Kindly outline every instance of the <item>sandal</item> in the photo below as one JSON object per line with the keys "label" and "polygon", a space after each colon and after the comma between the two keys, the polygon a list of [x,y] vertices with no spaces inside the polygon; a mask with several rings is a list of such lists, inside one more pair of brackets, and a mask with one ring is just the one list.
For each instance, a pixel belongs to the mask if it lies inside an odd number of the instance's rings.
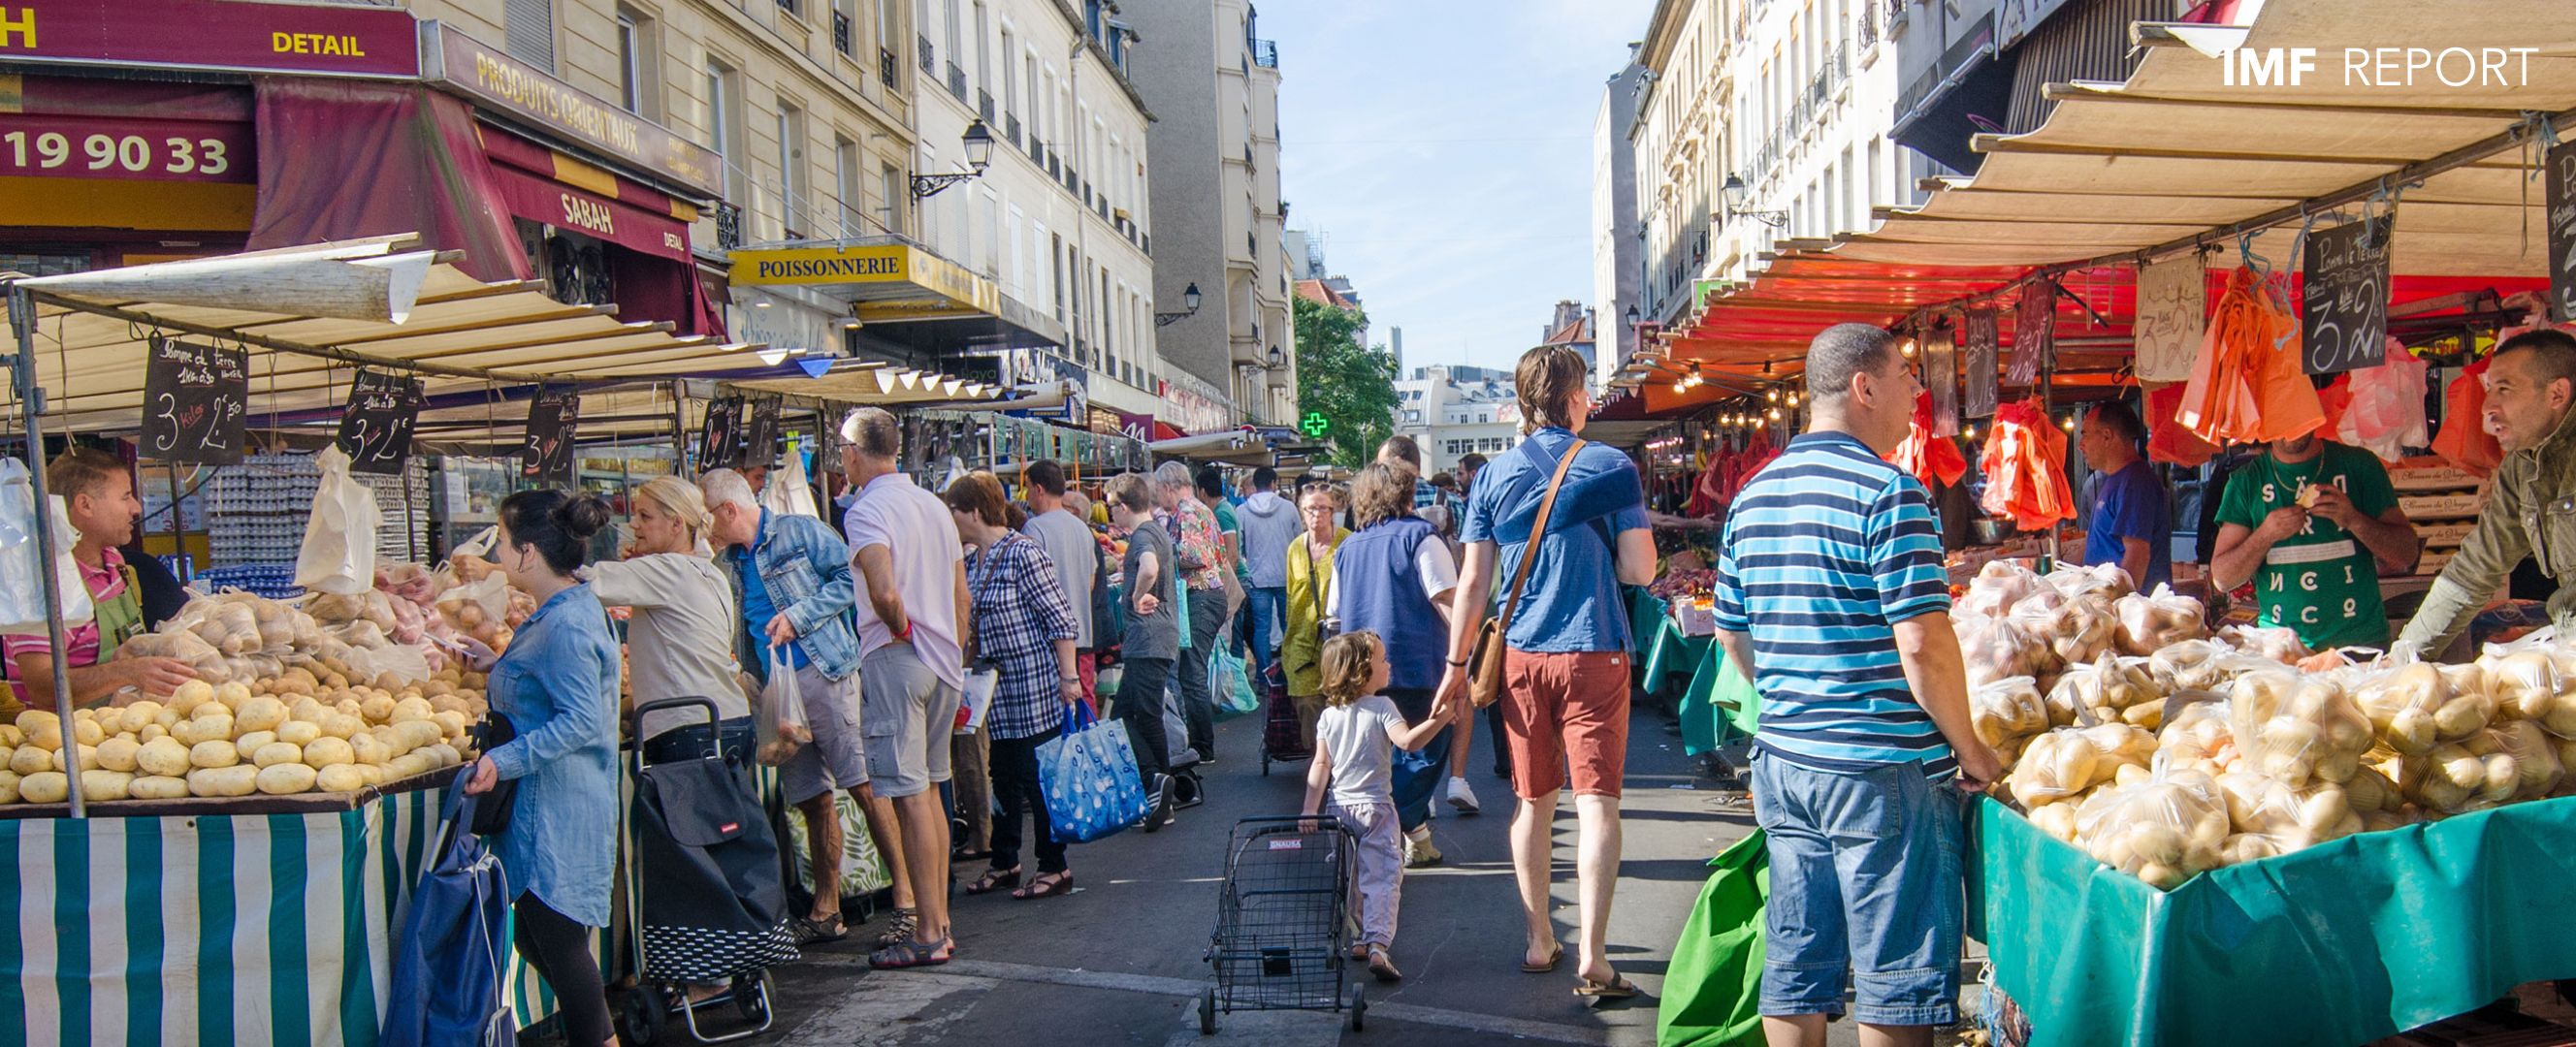
{"label": "sandal", "polygon": [[[971,896],[987,894],[1002,889],[1016,887],[1021,881],[1022,871],[1019,867],[1015,866],[1007,870],[997,869],[989,870],[965,888],[965,893]],[[1018,897],[1019,893],[1015,891],[1013,896]]]}
{"label": "sandal", "polygon": [[1642,993],[1637,987],[1622,976],[1615,975],[1609,983],[1594,982],[1587,979],[1572,991],[1575,996],[1594,1001],[1623,1000],[1638,997]]}
{"label": "sandal", "polygon": [[877,943],[881,948],[911,942],[918,927],[918,915],[914,909],[894,909],[888,927],[877,939]]}
{"label": "sandal", "polygon": [[1368,951],[1367,966],[1374,977],[1381,982],[1390,983],[1402,980],[1403,975],[1392,963],[1385,946],[1371,946]]}
{"label": "sandal", "polygon": [[811,917],[798,917],[791,921],[789,928],[794,941],[799,946],[837,941],[845,937],[847,933],[846,924],[841,914],[835,912],[825,921],[819,921]]}
{"label": "sandal", "polygon": [[1546,962],[1535,964],[1524,961],[1520,968],[1523,973],[1539,974],[1550,973],[1557,969],[1564,954],[1561,943],[1553,945]]}
{"label": "sandal", "polygon": [[1011,896],[1016,900],[1040,899],[1068,894],[1074,889],[1070,870],[1039,874],[1029,885],[1012,891]]}
{"label": "sandal", "polygon": [[896,969],[914,967],[944,965],[950,961],[953,948],[950,939],[944,938],[935,942],[904,941],[887,946],[870,954],[869,961],[873,969]]}

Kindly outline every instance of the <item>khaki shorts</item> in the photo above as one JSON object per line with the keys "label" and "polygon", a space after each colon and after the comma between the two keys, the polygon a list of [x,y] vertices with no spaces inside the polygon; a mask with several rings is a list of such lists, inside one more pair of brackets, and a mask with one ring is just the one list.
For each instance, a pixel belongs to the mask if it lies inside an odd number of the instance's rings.
{"label": "khaki shorts", "polygon": [[859,674],[867,769],[877,796],[893,799],[916,795],[952,778],[950,749],[956,714],[962,701],[962,691],[943,682],[908,643],[893,643],[868,654],[862,661]]}
{"label": "khaki shorts", "polygon": [[781,797],[792,806],[836,789],[853,789],[870,781],[864,746],[856,675],[836,682],[827,679],[811,664],[796,673],[813,741],[803,746],[778,769]]}

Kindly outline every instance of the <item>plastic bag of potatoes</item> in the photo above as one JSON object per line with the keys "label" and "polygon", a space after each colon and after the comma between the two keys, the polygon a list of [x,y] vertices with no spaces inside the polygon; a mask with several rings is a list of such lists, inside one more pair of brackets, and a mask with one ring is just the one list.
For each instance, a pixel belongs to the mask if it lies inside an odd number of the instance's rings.
{"label": "plastic bag of potatoes", "polygon": [[1969,708],[1974,732],[2008,764],[2015,759],[2029,739],[2048,730],[2051,725],[2049,713],[2035,679],[2028,676],[2015,676],[1972,686],[1969,695]]}
{"label": "plastic bag of potatoes", "polygon": [[2100,783],[2113,780],[2121,766],[2146,767],[2157,749],[2154,734],[2122,724],[2103,724],[2090,727],[2054,729],[2029,740],[2003,784],[2011,799],[2030,809],[2071,798]]}
{"label": "plastic bag of potatoes", "polygon": [[2352,779],[2375,739],[2371,724],[2337,682],[2280,671],[2249,673],[2238,678],[2230,693],[2230,727],[2237,749],[2252,764],[2250,769],[2296,789],[2316,781],[2339,783]]}
{"label": "plastic bag of potatoes", "polygon": [[2537,644],[2503,653],[2492,650],[2476,662],[2484,672],[2496,704],[2517,718],[2533,721],[2552,734],[2562,738],[2576,738],[2576,652],[2565,652]]}
{"label": "plastic bag of potatoes", "polygon": [[2212,777],[2195,770],[2159,767],[2132,784],[2117,786],[2079,819],[2076,838],[2089,855],[2163,890],[2170,890],[2198,873],[2225,864],[2221,848],[2230,833],[2231,824],[2224,794]]}
{"label": "plastic bag of potatoes", "polygon": [[2124,657],[2105,651],[2092,663],[2071,665],[2053,687],[2048,698],[2052,716],[2068,715],[2077,723],[2124,723],[2153,730],[2161,726],[2165,694],[2157,685],[2145,658]]}
{"label": "plastic bag of potatoes", "polygon": [[2138,656],[2151,655],[2173,644],[2206,638],[2205,608],[2199,600],[2174,593],[2169,586],[2160,584],[2152,594],[2133,593],[2119,597],[2114,603],[2117,645],[2123,653]]}
{"label": "plastic bag of potatoes", "polygon": [[2381,740],[2399,754],[2425,754],[2438,743],[2463,740],[2486,728],[2495,713],[2496,703],[2484,684],[2484,672],[2474,665],[2459,667],[2466,672],[2453,672],[2421,661],[2369,676],[2352,691],[2355,704],[2370,721]]}
{"label": "plastic bag of potatoes", "polygon": [[1958,620],[1955,626],[1968,682],[1974,686],[2014,677],[2031,678],[2056,668],[2056,659],[2046,646],[2035,642],[2020,623],[2005,617],[1969,616]]}

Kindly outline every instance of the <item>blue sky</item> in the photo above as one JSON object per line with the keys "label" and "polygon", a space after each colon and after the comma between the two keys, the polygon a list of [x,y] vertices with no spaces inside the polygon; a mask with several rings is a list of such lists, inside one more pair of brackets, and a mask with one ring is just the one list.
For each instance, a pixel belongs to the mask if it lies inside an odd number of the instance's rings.
{"label": "blue sky", "polygon": [[1537,338],[1559,298],[1591,303],[1592,255],[1589,234],[1592,126],[1604,82],[1626,61],[1626,43],[1643,37],[1653,0],[1274,0],[1259,6],[1259,32],[1280,45],[1283,197],[1292,205],[1288,226],[1323,233],[1329,270],[1349,277],[1367,305],[1374,340],[1384,341],[1390,325],[1404,328],[1406,369],[1435,362],[1507,366]]}

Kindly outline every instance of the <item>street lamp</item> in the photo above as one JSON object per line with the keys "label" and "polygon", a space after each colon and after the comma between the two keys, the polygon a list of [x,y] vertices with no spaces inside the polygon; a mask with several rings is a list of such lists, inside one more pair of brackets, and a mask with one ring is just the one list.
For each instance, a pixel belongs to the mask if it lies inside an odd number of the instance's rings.
{"label": "street lamp", "polygon": [[1729,219],[1740,217],[1750,218],[1775,227],[1788,225],[1789,215],[1783,210],[1752,210],[1741,206],[1750,190],[1739,176],[1730,173],[1722,187],[1722,210]]}
{"label": "street lamp", "polygon": [[1175,312],[1155,312],[1155,322],[1157,327],[1167,326],[1196,313],[1200,308],[1202,296],[1197,284],[1193,283],[1188,284],[1182,296],[1185,309]]}
{"label": "street lamp", "polygon": [[1267,365],[1272,370],[1278,370],[1284,368],[1286,360],[1282,350],[1278,346],[1274,345],[1267,350]]}
{"label": "street lamp", "polygon": [[994,138],[989,128],[980,118],[972,122],[962,137],[962,141],[969,169],[965,171],[912,176],[911,185],[913,196],[917,199],[925,199],[953,185],[980,177],[988,166],[994,145]]}

